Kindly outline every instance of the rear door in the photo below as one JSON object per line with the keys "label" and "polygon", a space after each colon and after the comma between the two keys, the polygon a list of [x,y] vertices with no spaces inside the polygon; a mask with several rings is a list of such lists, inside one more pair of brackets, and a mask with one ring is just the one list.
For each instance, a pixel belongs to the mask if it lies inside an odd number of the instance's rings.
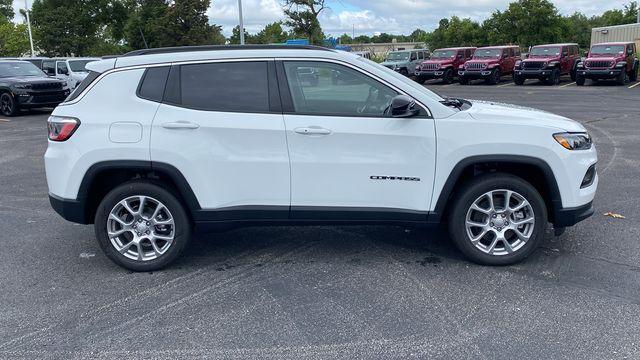
{"label": "rear door", "polygon": [[[425,220],[432,190],[435,160],[435,137],[434,122],[426,111],[419,117],[399,119],[385,116],[384,111],[398,91],[383,82],[344,64],[321,60],[315,61],[284,61],[278,64],[278,78],[280,83],[291,164],[291,193],[292,217],[299,219],[331,218],[369,220],[374,219]],[[309,81],[302,75],[310,67],[318,76],[316,81]]]}
{"label": "rear door", "polygon": [[177,168],[187,180],[196,196],[201,208],[209,211],[203,214],[201,220],[233,220],[238,218],[287,217],[290,198],[290,181],[289,162],[283,118],[280,107],[274,62],[266,60],[228,61],[172,65],[164,97],[153,123],[151,139],[151,158],[154,164],[165,163]]}

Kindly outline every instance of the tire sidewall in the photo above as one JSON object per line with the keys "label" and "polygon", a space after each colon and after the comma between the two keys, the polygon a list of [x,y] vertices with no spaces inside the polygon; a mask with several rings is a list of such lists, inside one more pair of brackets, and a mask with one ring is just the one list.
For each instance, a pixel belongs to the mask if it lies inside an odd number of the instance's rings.
{"label": "tire sidewall", "polygon": [[[542,241],[547,222],[547,213],[544,201],[536,189],[521,178],[507,174],[492,174],[482,176],[462,188],[454,200],[454,206],[449,216],[449,232],[454,244],[472,261],[484,265],[508,265],[521,261],[530,255]],[[507,255],[491,255],[484,253],[475,247],[468,238],[465,224],[467,212],[472,203],[483,194],[490,190],[505,189],[514,191],[525,197],[532,207],[534,212],[535,224],[532,235],[525,245],[515,253]]]}
{"label": "tire sidewall", "polygon": [[5,116],[14,116],[17,112],[17,105],[15,99],[10,93],[6,92],[5,92],[0,95],[0,100],[5,97],[8,97],[11,103],[12,107],[10,112],[6,113],[2,110],[0,110],[0,113]]}
{"label": "tire sidewall", "polygon": [[[101,248],[110,259],[119,265],[133,271],[149,271],[158,270],[166,266],[175,260],[189,243],[191,234],[191,225],[183,204],[172,193],[157,185],[147,182],[136,181],[123,184],[109,192],[103,199],[97,208],[94,225],[96,237]],[[142,195],[151,197],[161,202],[166,206],[173,217],[175,229],[175,236],[172,244],[165,253],[156,259],[145,261],[138,261],[127,258],[119,253],[112,245],[107,233],[107,219],[114,206],[120,201],[128,197],[137,195]]]}

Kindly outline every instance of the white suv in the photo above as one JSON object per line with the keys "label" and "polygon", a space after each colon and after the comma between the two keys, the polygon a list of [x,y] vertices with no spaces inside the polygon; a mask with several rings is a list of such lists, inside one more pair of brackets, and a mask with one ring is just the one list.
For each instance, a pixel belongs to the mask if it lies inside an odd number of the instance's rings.
{"label": "white suv", "polygon": [[459,249],[473,261],[484,264],[510,264],[527,257],[540,243],[549,221],[558,231],[590,216],[598,179],[595,168],[598,155],[583,125],[549,113],[516,106],[441,97],[390,69],[353,54],[321,48],[298,46],[249,46],[152,49],[137,51],[118,58],[89,63],[90,75],[49,118],[49,141],[45,159],[51,206],[68,221],[94,225],[99,244],[111,259],[130,270],[145,271],[161,268],[175,259],[188,244],[192,229],[213,230],[231,226],[334,223],[432,225],[447,221],[451,237]]}

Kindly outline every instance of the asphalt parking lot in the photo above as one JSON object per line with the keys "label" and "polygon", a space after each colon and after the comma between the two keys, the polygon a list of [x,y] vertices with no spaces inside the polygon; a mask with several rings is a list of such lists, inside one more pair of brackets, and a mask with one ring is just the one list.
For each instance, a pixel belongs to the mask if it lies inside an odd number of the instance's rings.
{"label": "asphalt parking lot", "polygon": [[[549,229],[544,246],[525,262],[511,267],[483,267],[466,262],[442,232],[383,226],[332,227],[250,228],[197,236],[189,250],[170,269],[152,273],[131,273],[115,265],[102,254],[94,237],[93,227],[67,223],[49,207],[42,157],[46,147],[46,111],[0,121],[0,345],[0,358],[153,358],[384,359],[399,358],[503,359],[524,358],[636,359],[640,357],[640,140],[640,87],[608,85],[577,87],[568,80],[553,88],[533,81],[522,87],[505,81],[498,86],[427,83],[428,88],[449,96],[513,103],[547,110],[578,120],[591,132],[599,152],[600,185],[595,204],[596,215],[556,238]],[[622,214],[625,220],[603,216],[607,211]]]}

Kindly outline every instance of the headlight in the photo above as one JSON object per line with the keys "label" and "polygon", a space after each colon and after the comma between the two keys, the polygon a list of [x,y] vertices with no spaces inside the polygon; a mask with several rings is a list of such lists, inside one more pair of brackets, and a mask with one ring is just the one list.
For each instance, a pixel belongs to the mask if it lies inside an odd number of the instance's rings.
{"label": "headlight", "polygon": [[616,68],[621,68],[626,66],[626,63],[624,62],[619,62],[616,64],[615,65]]}
{"label": "headlight", "polygon": [[560,145],[569,150],[585,150],[590,149],[592,145],[592,141],[588,133],[557,133],[553,135],[554,138]]}
{"label": "headlight", "polygon": [[545,63],[545,66],[548,67],[553,67],[557,65],[559,63],[556,61],[553,61]]}
{"label": "headlight", "polygon": [[14,87],[18,89],[29,89],[33,86],[30,84],[15,84]]}
{"label": "headlight", "polygon": [[584,68],[584,64],[583,62],[579,62],[576,66],[578,68]]}
{"label": "headlight", "polygon": [[515,63],[515,67],[518,68],[520,68],[522,64],[522,61],[521,60],[517,60]]}

